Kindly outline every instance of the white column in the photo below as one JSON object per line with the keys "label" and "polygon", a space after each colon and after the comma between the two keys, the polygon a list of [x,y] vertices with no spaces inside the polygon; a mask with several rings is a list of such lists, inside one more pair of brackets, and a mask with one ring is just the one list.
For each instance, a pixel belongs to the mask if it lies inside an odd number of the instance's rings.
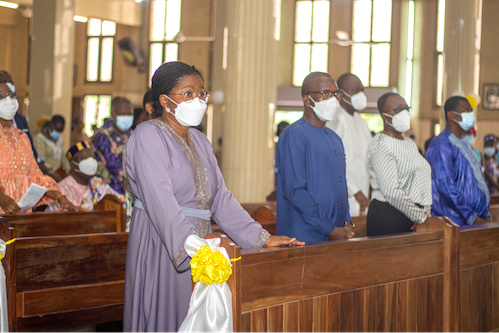
{"label": "white column", "polygon": [[[450,97],[454,92],[458,91],[467,95],[473,92],[478,93],[478,82],[479,68],[476,63],[479,62],[480,39],[481,17],[481,0],[447,0],[446,3],[444,48],[445,58],[445,69],[446,79],[444,95],[444,100]],[[480,25],[477,30],[477,23]]]}
{"label": "white column", "polygon": [[33,29],[30,55],[29,122],[30,128],[35,128],[36,121],[43,115],[61,114],[67,120],[63,136],[64,141],[67,147],[70,141],[72,110],[73,68],[74,60],[73,56],[74,50],[74,29],[73,22],[74,0],[45,0],[41,1],[33,1]]}
{"label": "white column", "polygon": [[274,147],[272,129],[277,87],[277,43],[275,36],[274,0],[231,0],[226,2],[226,19],[228,31],[227,46],[227,66],[225,72],[225,110],[223,116],[223,151],[222,168],[226,184],[240,202],[256,202],[263,201],[273,188]]}

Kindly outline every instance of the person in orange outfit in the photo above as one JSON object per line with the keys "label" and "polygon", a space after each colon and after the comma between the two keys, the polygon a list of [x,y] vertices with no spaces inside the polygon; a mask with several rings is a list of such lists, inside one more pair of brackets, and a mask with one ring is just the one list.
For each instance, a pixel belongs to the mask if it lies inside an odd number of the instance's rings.
{"label": "person in orange outfit", "polygon": [[17,212],[21,209],[17,204],[32,183],[39,185],[47,189],[47,191],[43,198],[38,202],[38,205],[46,204],[52,200],[55,200],[60,203],[62,209],[76,211],[80,210],[72,204],[59,190],[56,183],[51,177],[44,175],[39,168],[34,156],[28,136],[21,130],[14,127],[12,121],[19,106],[16,96],[5,83],[0,84],[0,214],[8,214]]}

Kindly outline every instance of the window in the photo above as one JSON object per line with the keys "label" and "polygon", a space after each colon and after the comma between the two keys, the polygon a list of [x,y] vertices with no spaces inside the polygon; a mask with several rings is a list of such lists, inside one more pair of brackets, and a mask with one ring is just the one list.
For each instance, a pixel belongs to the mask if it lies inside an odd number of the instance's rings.
{"label": "window", "polygon": [[86,80],[89,82],[111,82],[113,73],[113,61],[114,39],[116,32],[116,22],[90,18],[87,23],[87,69]]}
{"label": "window", "polygon": [[111,95],[87,95],[84,99],[84,122],[85,126],[84,130],[87,135],[91,137],[94,133],[93,129],[93,125],[96,125],[98,128],[102,126],[104,122],[104,119],[110,117],[111,101]]}
{"label": "window", "polygon": [[392,0],[354,0],[353,5],[353,16],[352,39],[354,43],[352,46],[351,61],[351,71],[357,75],[366,87],[389,87],[390,59],[391,25],[392,4]]}
{"label": "window", "polygon": [[174,38],[180,31],[181,5],[181,0],[156,0],[151,2],[151,15],[150,38],[149,80],[151,79],[154,73],[159,66],[165,62],[178,60],[178,43],[174,42]]}
{"label": "window", "polygon": [[444,49],[444,35],[445,13],[445,0],[438,0],[437,28],[436,54],[437,62],[436,92],[435,104],[438,106],[442,106],[443,96],[443,86],[444,82],[443,78],[444,74],[444,57],[443,53]]}
{"label": "window", "polygon": [[328,51],[330,4],[328,0],[318,0],[304,1],[298,0],[296,3],[294,57],[293,76],[293,85],[297,86],[301,86],[304,78],[311,72],[316,71],[328,72]]}
{"label": "window", "polygon": [[414,47],[413,49],[414,41],[414,22],[415,18],[414,13],[414,1],[410,0],[408,3],[408,18],[407,41],[407,52],[406,61],[405,88],[404,97],[406,101],[410,105],[412,105],[412,87],[413,69]]}

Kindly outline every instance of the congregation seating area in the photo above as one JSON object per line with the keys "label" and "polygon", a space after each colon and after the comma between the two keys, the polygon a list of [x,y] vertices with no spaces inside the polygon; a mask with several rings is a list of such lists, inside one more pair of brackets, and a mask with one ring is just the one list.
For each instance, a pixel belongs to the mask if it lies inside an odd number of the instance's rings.
{"label": "congregation seating area", "polygon": [[[365,237],[366,217],[355,217],[355,238],[351,240],[308,244],[304,247],[242,250],[225,235],[212,235],[208,237],[220,237],[231,258],[243,257],[233,264],[233,274],[228,282],[233,294],[234,331],[493,331],[499,328],[499,223],[488,223],[458,228],[446,218],[433,218],[419,228],[417,232],[384,237]],[[5,240],[17,238],[8,248],[2,263],[6,271],[10,331],[51,331],[122,320],[127,233],[123,231],[123,206],[115,198],[108,196],[92,212],[72,213],[41,213],[6,215],[1,219],[0,237]],[[242,206],[271,233],[275,232],[275,203],[255,203]]]}
{"label": "congregation seating area", "polygon": [[106,196],[92,212],[68,213],[70,212],[21,214],[5,215],[0,218],[0,238],[4,240],[17,239],[12,244],[7,246],[6,254],[2,261],[6,276],[9,323],[9,331],[52,331],[121,320],[123,315],[125,264],[128,233],[123,232],[123,204],[113,196]]}

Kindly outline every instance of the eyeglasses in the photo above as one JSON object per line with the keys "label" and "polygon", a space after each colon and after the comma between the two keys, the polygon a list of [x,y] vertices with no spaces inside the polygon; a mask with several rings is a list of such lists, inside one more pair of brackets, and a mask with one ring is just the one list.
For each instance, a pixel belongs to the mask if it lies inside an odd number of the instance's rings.
{"label": "eyeglasses", "polygon": [[205,90],[196,93],[194,92],[188,91],[178,94],[168,94],[171,95],[181,95],[183,99],[183,101],[187,102],[191,102],[196,96],[200,98],[199,99],[206,101],[207,101],[209,96],[209,92]]}
{"label": "eyeglasses", "polygon": [[323,98],[324,99],[328,99],[334,96],[334,97],[339,98],[343,95],[343,92],[339,89],[335,91],[334,92],[329,90],[325,90],[318,92],[308,92],[310,93],[314,93],[321,94]]}
{"label": "eyeglasses", "polygon": [[408,106],[404,107],[398,107],[394,109],[388,110],[387,109],[386,113],[392,110],[397,114],[401,112],[402,111],[406,110],[410,112],[412,108]]}
{"label": "eyeglasses", "polygon": [[0,93],[0,100],[2,100],[8,97],[16,98],[17,96],[15,92],[10,92],[6,94],[2,93]]}

